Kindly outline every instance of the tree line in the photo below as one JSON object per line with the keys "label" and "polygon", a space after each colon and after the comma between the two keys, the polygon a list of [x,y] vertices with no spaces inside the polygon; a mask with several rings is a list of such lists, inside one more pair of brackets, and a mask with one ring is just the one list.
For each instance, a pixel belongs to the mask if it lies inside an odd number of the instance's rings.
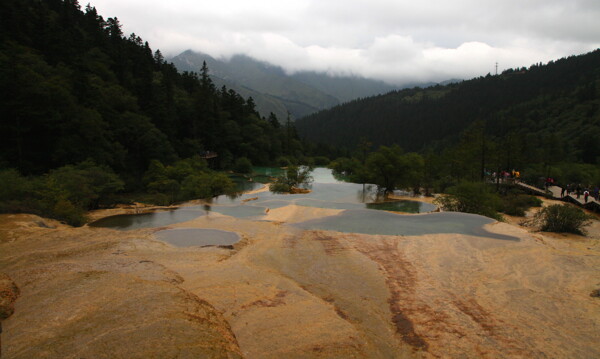
{"label": "tree line", "polygon": [[512,152],[517,165],[557,161],[598,164],[600,157],[600,49],[587,54],[565,58],[545,64],[534,64],[528,68],[510,69],[496,76],[490,75],[444,86],[439,85],[426,88],[414,88],[391,92],[387,94],[353,101],[298,120],[296,125],[301,136],[320,145],[314,147],[321,154],[340,154],[340,147],[350,152],[363,137],[377,146],[398,144],[406,150],[423,153],[429,150],[439,152],[457,143],[462,132],[476,122],[482,122],[485,134],[500,141],[503,146],[520,148],[519,152]]}
{"label": "tree line", "polygon": [[159,50],[152,52],[150,45],[135,34],[124,36],[120,22],[116,17],[105,19],[90,4],[83,11],[76,0],[6,0],[0,6],[2,20],[0,27],[0,110],[3,119],[0,124],[0,162],[2,166],[15,168],[25,174],[39,174],[64,165],[91,159],[97,164],[106,165],[125,177],[127,184],[141,177],[153,159],[168,163],[208,151],[218,152],[217,168],[229,168],[238,157],[246,157],[255,164],[267,164],[282,156],[298,154],[302,148],[297,138],[287,139],[292,134],[273,116],[264,119],[256,110],[252,98],[245,99],[235,92],[224,87],[217,90],[208,75],[209,70],[205,65],[197,72],[178,73],[172,64],[166,63]]}
{"label": "tree line", "polygon": [[[600,168],[593,164],[553,161],[551,156],[538,163],[528,163],[523,160],[522,143],[509,136],[497,138],[486,134],[484,122],[479,121],[472,124],[459,135],[456,143],[448,146],[437,152],[430,149],[421,153],[413,152],[406,152],[398,145],[374,147],[372,143],[363,138],[357,147],[347,156],[338,157],[329,164],[334,173],[351,182],[376,184],[383,195],[387,195],[398,189],[428,196],[434,193],[445,193],[437,198],[437,204],[447,210],[474,213],[501,220],[501,213],[518,216],[523,216],[529,207],[541,205],[541,201],[513,185],[498,181],[501,172],[513,172],[516,168],[520,174],[519,180],[543,188],[547,177],[552,177],[560,184],[577,183],[590,188],[600,183]],[[588,218],[582,214],[571,209],[559,209],[578,218]]]}

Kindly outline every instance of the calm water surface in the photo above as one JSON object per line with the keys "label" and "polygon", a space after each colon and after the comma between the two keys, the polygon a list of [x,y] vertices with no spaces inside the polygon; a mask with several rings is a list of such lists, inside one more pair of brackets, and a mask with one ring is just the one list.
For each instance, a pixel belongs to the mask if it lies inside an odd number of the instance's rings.
{"label": "calm water surface", "polygon": [[401,215],[387,212],[367,210],[348,210],[336,215],[294,224],[294,226],[304,229],[311,229],[328,230],[353,233],[412,236],[443,233],[452,233],[485,237],[506,240],[519,240],[514,237],[489,232],[483,229],[484,224],[493,223],[495,220],[479,215],[454,212],[445,212],[420,215]]}
{"label": "calm water surface", "polygon": [[[267,191],[254,194],[244,194],[236,196],[221,196],[213,198],[210,211],[238,218],[260,220],[266,213],[268,209],[280,208],[291,204],[310,207],[338,209],[344,210],[341,214],[295,224],[295,226],[305,229],[318,229],[357,233],[391,235],[419,235],[437,233],[454,233],[490,237],[500,239],[516,239],[512,237],[493,234],[483,230],[482,226],[495,221],[486,217],[469,214],[449,212],[420,215],[403,215],[387,212],[392,211],[414,213],[430,212],[436,209],[434,205],[416,201],[384,201],[379,195],[375,186],[342,182],[335,178],[328,168],[316,168],[312,175],[315,181],[310,186],[312,192],[304,194],[277,194]],[[89,226],[106,227],[124,230],[153,227],[159,227],[191,220],[207,214],[202,206],[191,206],[170,211],[135,215],[124,215],[109,217],[93,222]],[[255,175],[274,176],[283,171],[261,167]],[[195,236],[194,232],[175,232],[179,239],[185,236]],[[180,240],[191,244],[196,239]],[[215,238],[222,236],[212,233]],[[252,201],[243,202],[246,198]]]}
{"label": "calm water surface", "polygon": [[137,214],[131,215],[119,215],[106,217],[91,223],[88,226],[109,228],[121,230],[131,230],[135,229],[159,227],[166,226],[171,224],[185,222],[206,214],[204,210],[199,207],[189,207],[180,209],[164,211],[152,213]]}
{"label": "calm water surface", "polygon": [[212,229],[182,228],[176,228],[159,231],[154,234],[157,239],[168,243],[178,247],[206,246],[215,245],[231,245],[236,243],[242,238],[236,233],[227,231]]}

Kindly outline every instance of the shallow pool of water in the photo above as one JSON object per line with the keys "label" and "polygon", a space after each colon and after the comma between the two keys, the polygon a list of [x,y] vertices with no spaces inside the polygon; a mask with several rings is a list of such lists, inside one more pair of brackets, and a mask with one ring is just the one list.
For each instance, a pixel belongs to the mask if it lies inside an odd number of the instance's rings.
{"label": "shallow pool of water", "polygon": [[185,222],[196,218],[206,214],[206,212],[198,207],[189,207],[180,209],[149,213],[126,215],[119,215],[106,217],[94,222],[90,223],[89,226],[94,227],[99,227],[116,229],[121,230],[129,230],[145,228],[161,227],[177,223]]}
{"label": "shallow pool of water", "polygon": [[230,216],[237,218],[250,218],[254,217],[256,218],[262,216],[266,214],[266,207],[257,206],[244,204],[245,205],[227,206],[212,206],[211,211]]}
{"label": "shallow pool of water", "polygon": [[[438,233],[454,233],[489,237],[500,239],[516,239],[512,237],[494,234],[486,231],[482,228],[485,224],[495,222],[491,218],[476,215],[452,212],[434,213],[423,215],[403,215],[387,212],[394,211],[416,213],[430,212],[436,209],[435,205],[414,201],[382,201],[378,194],[375,186],[341,182],[334,178],[329,169],[319,168],[314,171],[315,182],[310,193],[293,195],[272,193],[268,191],[252,194],[243,194],[236,197],[221,196],[214,198],[209,212],[216,212],[225,215],[252,220],[261,220],[269,209],[280,208],[291,204],[310,207],[340,209],[345,211],[337,215],[298,223],[294,226],[306,229],[317,229],[370,234],[395,235],[418,235]],[[134,215],[125,215],[109,217],[90,224],[90,226],[107,227],[124,230],[153,227],[159,227],[191,220],[207,214],[202,206],[192,206],[171,211]]]}
{"label": "shallow pool of water", "polygon": [[252,168],[253,174],[251,175],[255,176],[272,177],[276,177],[281,175],[284,173],[284,169],[276,167],[267,167],[255,166]]}
{"label": "shallow pool of water", "polygon": [[180,228],[159,231],[154,234],[157,239],[168,243],[178,247],[206,246],[215,245],[232,245],[238,242],[241,238],[237,233],[214,229],[181,228]]}
{"label": "shallow pool of water", "polygon": [[[264,209],[269,208],[273,209],[282,207],[286,205],[293,204],[301,206],[334,209],[372,209],[413,213],[421,213],[434,211],[437,207],[431,204],[408,200],[390,201],[383,203],[377,203],[385,200],[377,190],[376,186],[351,183],[339,182],[330,174],[327,176],[322,174],[317,177],[326,182],[312,183],[310,193],[298,194],[293,195],[273,193],[269,191],[251,194],[244,194],[237,198],[223,195],[213,198],[214,210],[221,213],[238,217],[235,210],[225,209],[227,213],[219,211],[218,206],[235,206],[240,204],[242,200],[253,199],[243,204],[243,206],[258,206]],[[246,214],[248,210],[239,210],[243,217],[248,217]]]}
{"label": "shallow pool of water", "polygon": [[235,190],[239,192],[251,191],[262,187],[263,185],[264,184],[257,181],[249,181],[249,179],[243,176],[237,175],[229,175],[229,178],[234,182],[235,186]]}
{"label": "shallow pool of water", "polygon": [[437,206],[432,204],[423,202],[408,200],[400,200],[396,201],[392,201],[376,203],[370,203],[366,204],[366,208],[371,209],[400,212],[411,213],[420,213],[431,212],[437,209]]}
{"label": "shallow pool of water", "polygon": [[420,215],[401,215],[383,211],[361,210],[348,210],[336,215],[294,224],[294,226],[304,229],[317,229],[353,233],[412,236],[443,233],[452,233],[486,237],[507,240],[519,240],[511,236],[492,233],[483,229],[484,224],[494,223],[493,219],[479,215],[453,212],[445,212]]}

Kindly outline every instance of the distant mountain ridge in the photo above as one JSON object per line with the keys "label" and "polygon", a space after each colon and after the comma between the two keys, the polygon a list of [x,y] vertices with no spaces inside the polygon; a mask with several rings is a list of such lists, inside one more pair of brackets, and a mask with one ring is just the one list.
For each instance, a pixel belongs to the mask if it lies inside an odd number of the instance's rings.
{"label": "distant mountain ridge", "polygon": [[244,55],[235,55],[228,61],[216,59],[209,55],[188,50],[174,57],[169,60],[181,71],[199,72],[203,62],[206,61],[212,79],[217,87],[225,86],[234,90],[246,98],[251,96],[254,100],[258,111],[263,116],[268,116],[271,111],[282,121],[286,119],[288,110],[294,120],[328,108],[359,98],[386,93],[399,88],[385,83],[386,82],[357,77],[332,77],[324,73],[310,72],[299,72],[289,76],[281,67],[256,60]]}

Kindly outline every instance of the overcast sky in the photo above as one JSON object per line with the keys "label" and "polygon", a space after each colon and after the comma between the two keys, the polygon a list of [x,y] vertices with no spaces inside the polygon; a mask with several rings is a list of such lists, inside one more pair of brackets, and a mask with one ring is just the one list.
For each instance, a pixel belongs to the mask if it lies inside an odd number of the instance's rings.
{"label": "overcast sky", "polygon": [[168,57],[189,49],[207,53],[215,57],[228,58],[235,54],[242,54],[281,66],[289,72],[304,70],[326,71],[331,74],[356,75],[379,79],[398,84],[419,81],[441,81],[453,78],[466,79],[495,72],[496,61],[500,70],[524,66],[590,51],[600,47],[600,0],[303,0],[96,0],[91,3],[104,18],[117,17],[123,25],[124,34],[135,33]]}

